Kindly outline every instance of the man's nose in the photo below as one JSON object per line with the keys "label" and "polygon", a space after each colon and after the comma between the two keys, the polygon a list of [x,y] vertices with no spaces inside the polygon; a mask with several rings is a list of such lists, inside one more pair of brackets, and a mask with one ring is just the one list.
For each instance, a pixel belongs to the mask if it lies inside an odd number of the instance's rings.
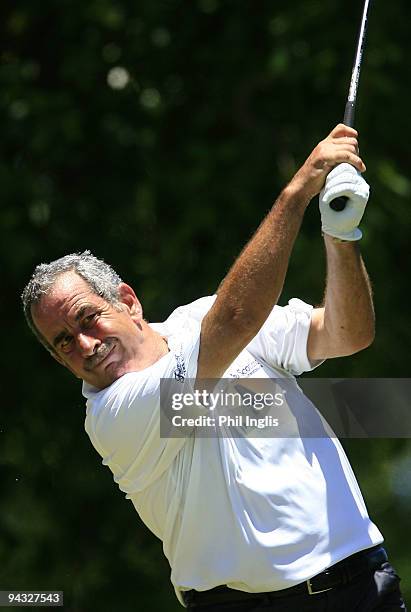
{"label": "man's nose", "polygon": [[96,338],[83,333],[77,333],[77,343],[80,349],[81,353],[85,356],[89,356],[93,355],[97,347],[101,342]]}

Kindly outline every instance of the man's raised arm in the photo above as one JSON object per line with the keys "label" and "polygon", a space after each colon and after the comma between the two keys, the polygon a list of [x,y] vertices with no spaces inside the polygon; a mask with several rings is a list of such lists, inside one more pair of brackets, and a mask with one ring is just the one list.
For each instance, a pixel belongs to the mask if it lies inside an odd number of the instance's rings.
{"label": "man's raised arm", "polygon": [[281,294],[291,252],[296,237],[306,208],[312,198],[320,192],[329,171],[339,163],[347,162],[362,172],[366,168],[357,154],[358,149],[355,130],[340,124],[326,138],[318,144],[301,168],[282,192],[257,231],[238,257],[218,290],[216,301],[202,322],[197,378],[212,378],[221,376],[233,360],[258,332]]}

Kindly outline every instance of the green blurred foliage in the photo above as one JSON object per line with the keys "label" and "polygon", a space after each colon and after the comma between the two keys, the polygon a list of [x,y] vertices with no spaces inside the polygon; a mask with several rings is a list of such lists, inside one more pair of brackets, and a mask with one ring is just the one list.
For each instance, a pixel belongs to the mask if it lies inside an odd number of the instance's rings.
{"label": "green blurred foliage", "polygon": [[[139,291],[148,319],[161,320],[177,305],[214,291],[242,246],[258,225],[278,193],[317,142],[342,118],[360,15],[360,4],[354,0],[303,1],[165,0],[133,2],[129,0],[22,0],[1,4],[0,107],[1,258],[4,278],[0,312],[11,335],[2,353],[3,399],[0,421],[1,510],[0,515],[0,584],[2,588],[64,589],[67,611],[180,609],[169,583],[169,569],[158,542],[141,523],[130,503],[123,502],[107,469],[102,467],[83,430],[84,408],[79,386],[33,341],[22,320],[18,297],[35,264],[87,248],[110,262]],[[364,221],[362,247],[374,285],[378,324],[375,345],[353,358],[333,360],[321,367],[320,376],[409,377],[410,324],[408,288],[411,178],[410,169],[410,59],[409,25],[411,6],[404,0],[375,3],[372,11],[357,113],[363,155],[373,195]],[[373,517],[386,536],[388,548],[404,579],[411,577],[408,534],[410,443],[400,440],[356,441],[345,443]],[[321,301],[324,284],[324,260],[317,205],[311,204],[293,254],[281,304],[296,295],[315,304]],[[411,600],[410,584],[404,588]]]}

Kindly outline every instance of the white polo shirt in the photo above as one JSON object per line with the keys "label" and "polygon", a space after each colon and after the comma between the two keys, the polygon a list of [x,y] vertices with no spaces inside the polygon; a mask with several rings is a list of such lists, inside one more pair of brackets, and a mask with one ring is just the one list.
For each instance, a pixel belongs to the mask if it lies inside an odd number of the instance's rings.
{"label": "white polo shirt", "polygon": [[[195,428],[189,438],[160,438],[160,379],[178,376],[196,378],[201,322],[215,298],[206,297],[179,308],[162,324],[151,325],[167,338],[170,352],[148,368],[124,375],[107,388],[99,391],[83,383],[83,393],[87,399],[86,430],[95,448],[112,472],[115,482],[131,501],[144,523],[163,543],[163,548],[171,568],[171,580],[181,603],[181,590],[206,590],[221,585],[249,592],[273,591],[290,587],[308,579],[349,555],[382,542],[383,536],[370,520],[359,487],[339,440],[331,437],[311,438],[266,438],[198,437]],[[258,378],[290,378],[312,368],[306,350],[312,307],[294,298],[286,307],[275,307],[258,334],[226,371],[225,377]],[[316,408],[300,394],[302,404],[291,407],[296,411],[302,410],[318,419]]]}

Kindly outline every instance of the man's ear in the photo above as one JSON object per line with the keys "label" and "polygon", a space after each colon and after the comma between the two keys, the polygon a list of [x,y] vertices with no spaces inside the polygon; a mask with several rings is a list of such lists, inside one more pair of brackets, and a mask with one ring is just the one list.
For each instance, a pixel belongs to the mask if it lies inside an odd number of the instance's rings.
{"label": "man's ear", "polygon": [[143,312],[141,304],[138,299],[134,291],[130,286],[125,283],[120,283],[118,288],[120,301],[126,306],[128,310],[130,315],[135,322],[140,322],[143,318]]}

